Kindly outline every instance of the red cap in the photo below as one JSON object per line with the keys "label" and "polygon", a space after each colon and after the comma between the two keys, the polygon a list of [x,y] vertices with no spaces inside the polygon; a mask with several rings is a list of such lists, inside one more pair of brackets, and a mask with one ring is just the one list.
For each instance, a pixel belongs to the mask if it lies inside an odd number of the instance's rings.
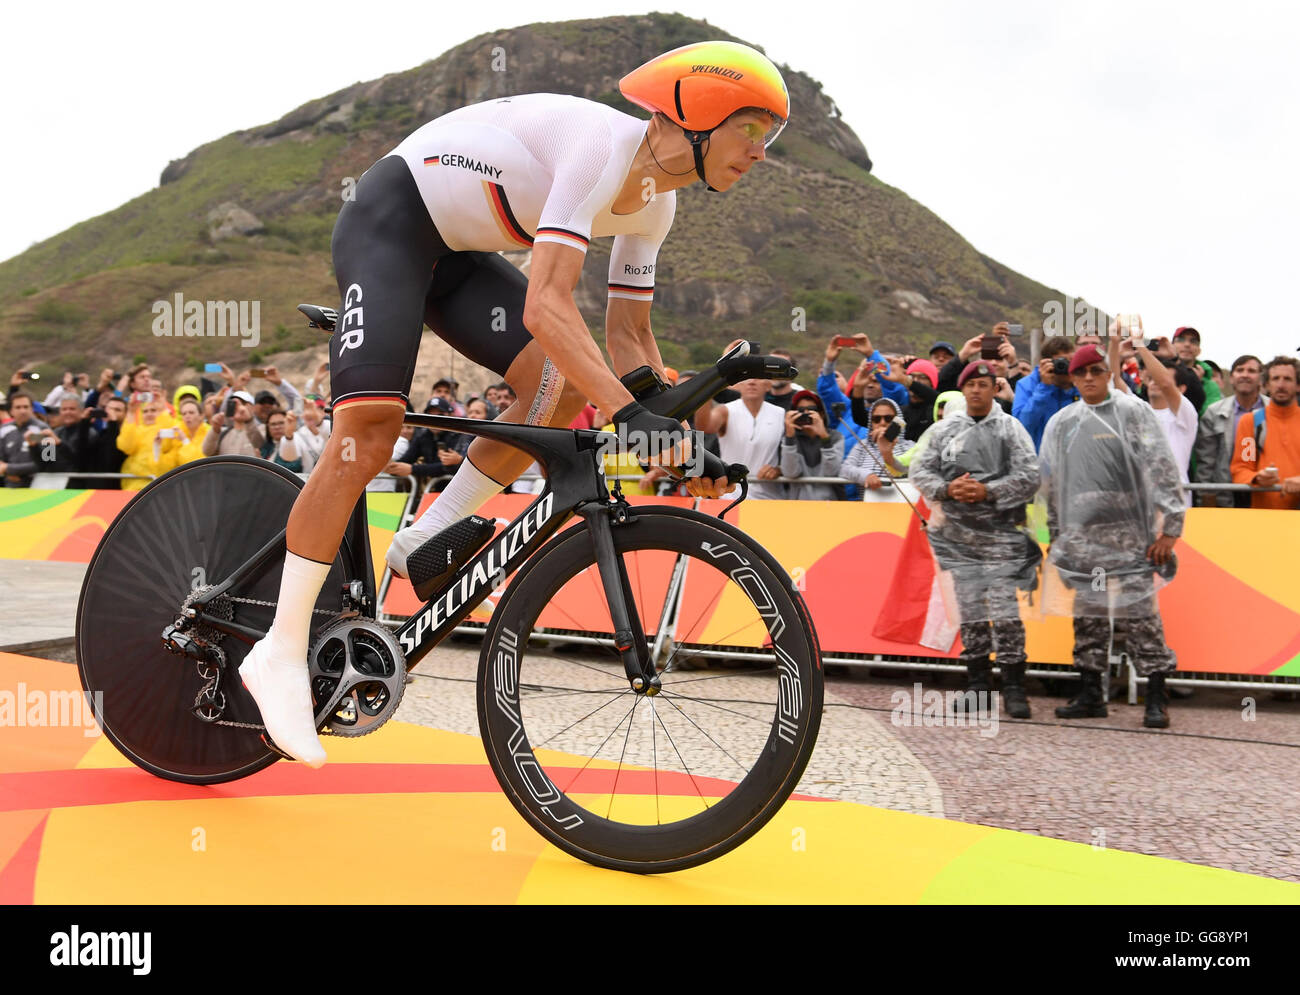
{"label": "red cap", "polygon": [[917,359],[907,368],[906,372],[913,375],[920,374],[924,375],[929,379],[931,387],[937,386],[938,380],[938,370],[936,366],[928,360],[922,359]]}
{"label": "red cap", "polygon": [[959,390],[971,378],[977,376],[986,376],[994,379],[996,384],[996,374],[988,361],[982,360],[976,360],[967,364],[958,377],[958,386]]}
{"label": "red cap", "polygon": [[1079,370],[1095,363],[1099,363],[1108,367],[1107,357],[1094,345],[1088,344],[1080,348],[1074,353],[1068,370],[1072,374]]}
{"label": "red cap", "polygon": [[791,408],[796,407],[803,400],[811,400],[817,402],[820,407],[820,396],[813,391],[804,389],[795,393],[791,400]]}

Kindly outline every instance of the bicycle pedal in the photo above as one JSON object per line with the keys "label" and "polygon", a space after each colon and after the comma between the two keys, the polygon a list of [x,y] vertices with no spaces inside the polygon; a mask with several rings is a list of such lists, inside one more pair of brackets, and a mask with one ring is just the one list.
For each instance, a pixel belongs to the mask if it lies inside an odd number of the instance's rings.
{"label": "bicycle pedal", "polygon": [[406,564],[408,577],[421,601],[429,601],[438,591],[495,533],[495,519],[471,515],[445,528],[416,549],[408,558]]}
{"label": "bicycle pedal", "polygon": [[298,759],[281,750],[265,732],[261,732],[260,737],[261,741],[269,750],[282,758],[294,762]]}

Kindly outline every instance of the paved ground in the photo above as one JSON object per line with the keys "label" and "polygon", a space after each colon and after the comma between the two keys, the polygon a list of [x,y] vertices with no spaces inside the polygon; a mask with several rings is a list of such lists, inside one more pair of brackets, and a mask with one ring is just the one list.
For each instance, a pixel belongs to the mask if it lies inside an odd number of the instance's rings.
{"label": "paved ground", "polygon": [[[1031,696],[1035,719],[1023,723],[1004,718],[982,729],[901,723],[902,711],[914,716],[911,679],[900,674],[877,678],[858,670],[827,680],[827,706],[817,750],[799,788],[802,792],[1298,881],[1300,875],[1300,702],[1278,701],[1264,691],[1243,706],[1244,692],[1197,688],[1192,699],[1174,701],[1171,730],[1142,730],[1142,708],[1113,703],[1108,720],[1058,721],[1051,712],[1060,699]],[[27,650],[32,655],[71,661],[70,640],[83,566],[0,560],[0,647],[64,640],[63,645]],[[422,662],[398,713],[401,719],[459,732],[478,733],[472,686],[480,647],[474,639],[447,642]],[[745,698],[748,675],[729,673],[718,682],[735,699]],[[957,678],[926,677],[925,689],[955,690]],[[712,677],[718,673],[706,670],[689,676]]]}
{"label": "paved ground", "polygon": [[86,565],[57,562],[36,562],[0,559],[0,647],[15,652],[23,652],[54,640],[64,640],[73,638],[78,596]]}
{"label": "paved ground", "polygon": [[[938,783],[926,766],[890,731],[888,717],[849,707],[838,707],[826,712],[815,753],[797,790],[805,793],[933,816],[945,815]],[[478,724],[473,684],[478,664],[480,642],[473,638],[446,642],[422,661],[396,715],[402,720],[477,736]],[[732,702],[770,698],[771,677],[724,671],[692,671],[683,680],[708,678],[711,695],[727,698],[729,708],[743,708]],[[715,746],[694,740],[693,744],[706,764],[717,759],[720,747],[738,756],[755,743],[743,720],[733,719],[729,728],[725,715],[719,723],[708,724],[708,732],[721,741]],[[543,660],[542,668],[556,684],[571,686],[576,672],[587,672],[569,661],[589,664],[601,658],[566,654],[553,665]],[[722,762],[716,769],[704,769],[691,757],[692,771],[735,778],[737,773]],[[677,724],[670,716],[660,721],[677,737],[679,749],[687,751]],[[831,689],[827,701],[849,705]],[[618,752],[611,747],[599,755],[613,760]],[[596,728],[608,732],[615,719]],[[564,714],[575,719],[579,713],[568,710]],[[761,707],[750,706],[755,714],[765,711]],[[730,739],[725,734],[729,729],[736,734]],[[527,695],[520,704],[526,709]]]}
{"label": "paved ground", "polygon": [[[996,734],[985,738],[977,729],[893,726],[891,731],[932,772],[942,791],[946,817],[1290,880],[1300,878],[1300,703],[1274,700],[1267,692],[1254,696],[1254,718],[1248,719],[1241,691],[1197,689],[1192,698],[1172,702],[1170,730],[1143,730],[1141,705],[1112,704],[1108,719],[1057,721],[1052,710],[1063,700],[1031,695],[1032,721],[999,721]],[[833,680],[838,696],[887,720],[894,704],[890,695],[910,689],[896,681],[843,678]]]}

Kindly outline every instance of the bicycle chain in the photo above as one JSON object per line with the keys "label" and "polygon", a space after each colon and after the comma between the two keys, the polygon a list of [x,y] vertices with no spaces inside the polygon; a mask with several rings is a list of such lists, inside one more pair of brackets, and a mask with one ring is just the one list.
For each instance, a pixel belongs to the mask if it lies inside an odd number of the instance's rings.
{"label": "bicycle chain", "polygon": [[[263,600],[226,595],[226,599],[230,601],[275,608],[278,607],[277,603]],[[338,614],[338,609],[312,609],[313,613],[332,615]]]}

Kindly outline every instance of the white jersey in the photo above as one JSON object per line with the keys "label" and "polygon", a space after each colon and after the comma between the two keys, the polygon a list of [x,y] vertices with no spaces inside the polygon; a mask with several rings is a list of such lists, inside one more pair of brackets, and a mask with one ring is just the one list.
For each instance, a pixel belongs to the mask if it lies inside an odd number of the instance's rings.
{"label": "white jersey", "polygon": [[[725,433],[719,436],[719,456],[725,464],[742,463],[750,469],[749,496],[755,499],[781,499],[785,497],[785,485],[759,481],[756,474],[765,465],[779,465],[778,447],[785,431],[785,409],[764,400],[756,416],[751,414],[742,398],[725,403],[728,414]],[[738,484],[723,496],[728,499],[739,496],[740,490]]]}
{"label": "white jersey", "polygon": [[614,236],[609,273],[609,296],[646,302],[652,298],[657,254],[676,212],[674,191],[653,195],[641,210],[631,214],[614,214],[611,209],[625,182],[649,123],[594,101],[566,95],[528,94],[487,101],[457,109],[419,128],[392,151],[408,164],[432,220],[447,246],[455,251],[516,251],[544,241],[565,244],[585,252],[592,237]]}

